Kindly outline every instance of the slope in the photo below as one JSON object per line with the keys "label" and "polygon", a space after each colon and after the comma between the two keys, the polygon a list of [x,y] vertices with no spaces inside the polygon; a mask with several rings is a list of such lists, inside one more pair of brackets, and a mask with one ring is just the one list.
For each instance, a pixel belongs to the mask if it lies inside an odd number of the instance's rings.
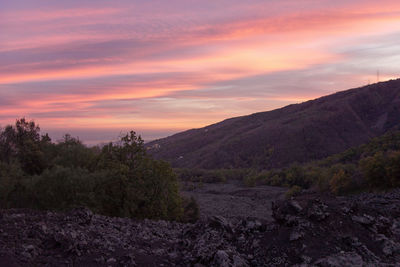
{"label": "slope", "polygon": [[361,144],[392,129],[398,128],[400,124],[400,79],[397,79],[344,91],[299,104],[290,105],[276,110],[252,114],[247,116],[232,118],[203,128],[190,130],[162,139],[156,140],[147,144],[148,151],[158,159],[163,159],[168,161],[175,167],[216,169],[221,168],[257,168],[262,169],[283,167],[295,162],[301,163],[323,158]]}

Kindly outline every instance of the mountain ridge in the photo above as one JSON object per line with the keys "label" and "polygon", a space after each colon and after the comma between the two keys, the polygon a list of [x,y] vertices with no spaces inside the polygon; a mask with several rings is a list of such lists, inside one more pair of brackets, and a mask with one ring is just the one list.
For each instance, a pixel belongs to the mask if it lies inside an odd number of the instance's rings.
{"label": "mountain ridge", "polygon": [[295,162],[301,163],[322,158],[345,150],[351,147],[359,145],[400,125],[400,79],[397,79],[338,92],[312,100],[297,104],[293,104],[270,111],[253,113],[249,115],[231,118],[222,121],[202,128],[185,131],[166,138],[155,140],[147,144],[148,151],[156,158],[167,160],[175,167],[215,169],[220,168],[258,168],[262,169],[283,167]]}

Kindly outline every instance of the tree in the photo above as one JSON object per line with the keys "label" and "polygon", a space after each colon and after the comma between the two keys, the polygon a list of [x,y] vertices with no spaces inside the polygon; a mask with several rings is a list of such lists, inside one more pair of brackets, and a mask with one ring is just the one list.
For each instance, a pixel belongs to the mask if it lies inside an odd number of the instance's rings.
{"label": "tree", "polygon": [[146,156],[146,150],[144,146],[144,142],[141,136],[137,136],[135,132],[133,131],[128,132],[125,136],[121,137],[120,141],[118,145],[120,149],[119,148],[120,159],[125,163],[131,168],[135,168],[135,164]]}
{"label": "tree", "polygon": [[392,187],[399,187],[400,185],[400,151],[391,151],[388,156],[388,160],[387,158],[385,169]]}
{"label": "tree", "polygon": [[106,204],[108,210],[118,213],[113,216],[121,216],[163,219],[175,219],[182,215],[181,200],[179,196],[177,178],[170,165],[164,162],[154,160],[147,155],[143,140],[133,130],[122,137],[116,144],[110,143],[103,147],[98,162],[97,169],[106,171],[111,173],[107,177],[97,189],[102,202]]}
{"label": "tree", "polygon": [[25,172],[31,175],[35,174],[39,174],[46,168],[46,162],[41,147],[49,139],[48,134],[44,136],[43,142],[40,137],[40,127],[33,121],[27,121],[24,117],[16,121],[15,126],[8,125],[0,135],[0,159],[4,162],[10,163],[14,160],[18,161]]}
{"label": "tree", "polygon": [[97,155],[94,148],[89,148],[84,145],[79,139],[73,137],[69,134],[65,134],[62,141],[59,141],[55,146],[52,153],[54,158],[53,161],[54,165],[58,165],[66,167],[84,168],[92,170],[94,167]]}
{"label": "tree", "polygon": [[16,134],[15,130],[12,126],[8,125],[0,134],[0,160],[9,164],[10,164],[12,158],[15,157],[17,151],[16,150]]}
{"label": "tree", "polygon": [[373,156],[364,158],[360,162],[360,167],[370,189],[381,189],[390,186],[387,175],[385,167],[385,158],[383,152],[376,152]]}
{"label": "tree", "polygon": [[339,169],[333,176],[330,181],[330,187],[331,191],[335,194],[342,194],[346,193],[350,191],[352,186],[352,180],[350,175],[343,169]]}
{"label": "tree", "polygon": [[88,148],[77,139],[67,134],[62,141],[54,145],[47,134],[40,137],[40,128],[32,121],[28,122],[24,118],[17,121],[15,126],[7,126],[0,134],[0,207],[31,207],[35,208],[63,210],[78,206],[85,206],[101,214],[114,216],[144,218],[179,220],[183,214],[181,199],[179,195],[177,177],[168,163],[157,161],[147,155],[143,140],[132,131],[123,136],[117,143],[110,143],[102,148]]}

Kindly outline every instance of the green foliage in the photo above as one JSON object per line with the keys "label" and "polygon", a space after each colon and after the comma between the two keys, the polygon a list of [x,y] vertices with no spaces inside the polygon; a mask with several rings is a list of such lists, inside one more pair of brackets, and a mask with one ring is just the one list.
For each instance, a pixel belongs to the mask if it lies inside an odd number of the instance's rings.
{"label": "green foliage", "polygon": [[46,168],[46,161],[42,149],[49,137],[47,135],[41,138],[39,133],[41,129],[32,121],[29,122],[22,118],[17,120],[15,126],[8,125],[0,134],[0,160],[9,163],[16,160],[20,163],[21,168],[30,175],[39,174]]}
{"label": "green foliage", "polygon": [[303,167],[297,164],[293,164],[286,172],[286,183],[289,185],[295,185],[300,187],[307,188],[311,185],[311,181],[309,181],[306,171]]}
{"label": "green foliage", "polygon": [[385,168],[386,168],[386,173],[392,187],[399,187],[400,185],[400,150],[398,151],[391,151],[388,155]]}
{"label": "green foliage", "polygon": [[184,181],[190,182],[211,183],[224,183],[228,180],[241,180],[243,176],[243,170],[235,170],[231,169],[219,170],[192,169],[175,169],[176,174],[177,173],[179,180]]}
{"label": "green foliage", "polygon": [[34,177],[35,182],[32,187],[33,194],[35,194],[35,200],[37,207],[42,209],[65,210],[73,207],[82,206],[93,208],[95,206],[93,202],[94,198],[92,189],[97,179],[96,174],[90,174],[87,169],[73,168],[69,168],[58,166],[56,166],[50,170],[48,169],[39,176]]}
{"label": "green foliage", "polygon": [[350,175],[343,169],[339,169],[333,176],[330,180],[330,190],[335,194],[342,194],[346,193],[350,191],[352,187],[352,180]]}
{"label": "green foliage", "polygon": [[51,147],[47,153],[52,154],[53,158],[53,164],[65,167],[76,168],[83,168],[93,170],[96,164],[96,160],[99,153],[99,149],[97,147],[91,148],[86,147],[79,139],[72,137],[68,134],[66,134],[61,141]]}
{"label": "green foliage", "polygon": [[239,180],[248,186],[264,185],[289,187],[306,189],[312,187],[318,189],[323,192],[331,192],[339,195],[346,194],[368,190],[384,190],[400,186],[400,131],[394,131],[373,139],[369,142],[358,147],[352,148],[341,153],[316,161],[301,165],[295,163],[287,168],[266,170],[262,171],[253,169],[211,170],[190,170],[184,169],[178,170],[179,178],[184,181],[199,182],[221,182],[221,177],[223,177],[223,181],[230,180]]}
{"label": "green foliage", "polygon": [[257,182],[258,181],[260,176],[256,173],[252,172],[250,173],[244,177],[243,181],[246,186],[252,187],[256,186]]}
{"label": "green foliage", "polygon": [[147,155],[143,144],[143,140],[132,131],[121,137],[120,141],[115,144],[110,143],[102,148],[88,148],[77,139],[67,134],[62,140],[56,144],[52,143],[48,135],[40,136],[40,128],[31,122],[22,119],[17,121],[15,126],[7,126],[0,134],[0,206],[5,208],[14,207],[22,207],[59,210],[63,210],[79,206],[85,206],[96,212],[111,216],[180,220],[183,213],[182,202],[178,188],[177,178],[169,164],[161,161],[155,161]]}
{"label": "green foliage", "polygon": [[295,196],[301,193],[302,189],[300,186],[295,185],[293,186],[285,193],[285,197],[288,198],[294,197]]}
{"label": "green foliage", "polygon": [[384,189],[389,188],[396,187],[400,186],[400,150],[396,151],[389,151],[385,153],[381,152],[377,152],[372,156],[364,158],[360,161],[360,168],[370,189]]}
{"label": "green foliage", "polygon": [[183,198],[183,203],[184,211],[182,219],[183,222],[186,222],[193,223],[197,221],[199,217],[199,208],[197,203],[193,197],[189,197],[191,198]]}
{"label": "green foliage", "polygon": [[389,186],[390,182],[387,176],[385,166],[385,158],[383,152],[378,152],[373,156],[363,158],[360,162],[360,167],[363,174],[368,185],[371,189],[378,188],[382,189]]}
{"label": "green foliage", "polygon": [[[21,184],[21,180],[24,174],[21,168],[18,163],[12,164],[8,164],[0,161],[0,208],[8,208],[11,206],[7,203],[7,199],[13,194],[14,196]],[[19,204],[18,199],[14,201],[15,206],[18,206]]]}
{"label": "green foliage", "polygon": [[347,194],[367,190],[383,190],[400,186],[400,132],[390,132],[378,138],[373,139],[368,143],[358,147],[352,148],[339,154],[331,156],[322,160],[316,161],[301,165],[295,164],[283,169],[273,169],[266,171],[259,172],[249,171],[243,175],[243,181],[246,185],[253,186],[259,184],[274,186],[297,187],[306,189],[312,187],[317,188],[321,191],[325,192],[329,191],[335,194]]}

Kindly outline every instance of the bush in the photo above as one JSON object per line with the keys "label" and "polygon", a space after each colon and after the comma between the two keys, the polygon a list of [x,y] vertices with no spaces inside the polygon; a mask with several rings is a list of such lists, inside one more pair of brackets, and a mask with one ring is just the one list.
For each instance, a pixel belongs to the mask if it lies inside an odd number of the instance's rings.
{"label": "bush", "polygon": [[244,184],[249,187],[254,187],[257,183],[257,182],[259,179],[259,175],[255,173],[251,173],[247,175],[246,175],[244,179],[243,180]]}
{"label": "bush", "polygon": [[92,171],[96,163],[96,159],[100,152],[97,147],[91,148],[86,147],[81,141],[76,138],[71,137],[68,133],[63,138],[63,140],[59,142],[55,146],[51,152],[53,157],[53,164],[62,166],[66,167],[77,168],[84,168]]}
{"label": "bush", "polygon": [[16,127],[8,126],[0,135],[0,207],[18,207],[60,210],[68,209],[79,206],[85,206],[98,213],[111,216],[176,220],[182,219],[183,210],[176,176],[169,164],[161,161],[156,161],[147,155],[143,144],[143,140],[132,131],[121,137],[120,141],[115,144],[111,143],[101,148],[89,148],[85,146],[77,139],[67,135],[57,144],[53,144],[47,135],[40,137],[39,132],[40,128],[33,122],[28,122],[23,119],[17,121]]}
{"label": "bush", "polygon": [[385,165],[385,158],[383,152],[378,152],[373,156],[363,158],[360,162],[360,168],[368,185],[370,189],[381,189],[386,188],[390,186],[390,182],[386,172]]}
{"label": "bush", "polygon": [[302,188],[296,185],[293,186],[285,193],[285,197],[288,198],[290,198],[296,196],[300,194],[302,190]]}
{"label": "bush", "polygon": [[182,222],[184,222],[193,223],[197,221],[199,217],[199,208],[197,203],[193,197],[187,198],[183,197],[185,198],[182,198],[184,212],[182,218]]}
{"label": "bush", "polygon": [[388,159],[387,159],[385,168],[388,179],[390,182],[391,187],[399,187],[400,185],[400,151],[391,151],[388,156]]}
{"label": "bush", "polygon": [[180,181],[192,182],[211,183],[224,183],[229,179],[231,179],[230,175],[232,175],[232,171],[230,170],[217,170],[195,169],[175,169],[176,172]]}
{"label": "bush", "polygon": [[352,188],[352,181],[351,176],[342,169],[341,169],[336,173],[334,174],[330,181],[330,190],[335,194],[344,194],[350,192]]}
{"label": "bush", "polygon": [[15,126],[8,125],[0,134],[0,161],[10,164],[14,161],[18,161],[23,171],[30,175],[39,174],[46,168],[46,161],[41,148],[45,144],[48,137],[47,135],[41,138],[39,133],[41,129],[32,121],[28,122],[24,118],[17,120]]}
{"label": "bush", "polygon": [[44,171],[40,176],[34,177],[35,183],[33,184],[31,189],[35,197],[34,201],[36,206],[41,209],[64,210],[75,207],[84,206],[101,211],[101,209],[95,205],[93,192],[94,184],[98,177],[94,174],[89,173],[87,170],[78,168],[68,168],[59,166],[55,166],[54,168]]}

